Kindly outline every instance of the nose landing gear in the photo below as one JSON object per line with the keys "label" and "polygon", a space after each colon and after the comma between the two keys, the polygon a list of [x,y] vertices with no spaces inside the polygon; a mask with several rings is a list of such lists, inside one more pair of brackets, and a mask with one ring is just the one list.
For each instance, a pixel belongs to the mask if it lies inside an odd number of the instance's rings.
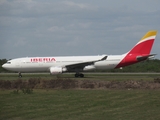
{"label": "nose landing gear", "polygon": [[19,72],[18,77],[21,78],[22,76],[21,72]]}

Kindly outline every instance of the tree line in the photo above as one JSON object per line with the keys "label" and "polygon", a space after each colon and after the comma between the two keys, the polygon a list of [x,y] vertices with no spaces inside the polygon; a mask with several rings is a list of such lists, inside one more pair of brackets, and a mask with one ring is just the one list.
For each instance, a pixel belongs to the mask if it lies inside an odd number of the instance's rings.
{"label": "tree line", "polygon": [[[95,72],[160,72],[160,60],[158,59],[155,59],[151,60],[145,60],[147,61],[140,62],[136,64],[124,67],[122,69],[118,69],[104,70],[98,70],[98,71],[96,70]],[[3,64],[7,62],[7,59],[0,59],[0,73],[6,72],[10,72],[12,71],[8,71],[3,68],[2,67]]]}

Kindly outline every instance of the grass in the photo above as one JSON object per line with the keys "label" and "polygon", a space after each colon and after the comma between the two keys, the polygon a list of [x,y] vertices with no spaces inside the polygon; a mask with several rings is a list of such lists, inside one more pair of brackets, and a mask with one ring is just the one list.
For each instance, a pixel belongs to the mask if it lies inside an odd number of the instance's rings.
{"label": "grass", "polygon": [[[63,89],[33,89],[33,92],[30,94],[24,94],[21,89],[18,91],[13,89],[9,90],[4,89],[0,89],[0,120],[29,120],[27,119],[36,120],[65,120],[63,119],[70,120],[81,120],[85,119],[90,120],[104,120],[102,119],[114,120],[160,120],[160,115],[159,113],[160,109],[160,90],[158,89],[97,89]],[[152,80],[155,78],[160,78],[158,74],[86,74],[86,78],[81,78],[75,79],[72,74],[65,74],[58,77],[63,78],[67,77],[71,79],[80,80],[97,80],[95,81],[107,80],[111,81],[112,80],[122,81],[131,80]],[[31,78],[39,78],[48,80],[56,78],[55,76],[51,76],[48,74],[24,74],[22,80],[27,80]],[[17,80],[17,74],[0,74],[0,80]]]}
{"label": "grass", "polygon": [[18,94],[14,94],[11,90],[6,90],[4,91],[0,91],[0,119],[3,120],[9,119],[16,120],[23,120],[27,119],[38,120],[55,120],[53,119],[60,120],[58,119],[77,120],[81,119],[96,120],[104,119],[113,120],[143,120],[141,119],[150,120],[160,120],[160,115],[159,113],[160,109],[160,105],[159,98],[160,100],[160,95],[158,90],[34,90],[33,94],[24,94],[20,91]]}
{"label": "grass", "polygon": [[[95,74],[85,73],[84,72],[85,76],[84,78],[76,78],[74,77],[74,73],[72,74],[62,74],[58,76],[60,78],[67,78],[79,80],[86,80],[90,79],[95,80],[115,80],[119,81],[130,80],[150,80],[156,78],[160,78],[160,74],[156,73],[147,73],[149,74],[143,73],[115,73],[116,74],[110,73],[97,73]],[[33,74],[25,73],[21,74],[24,76],[22,78],[18,78],[18,73],[13,73],[5,74],[1,73],[0,76],[0,80],[15,80],[20,79],[27,80],[31,78],[39,78],[47,80],[48,79],[55,79],[58,77],[57,76],[51,75],[48,73],[41,73]]]}

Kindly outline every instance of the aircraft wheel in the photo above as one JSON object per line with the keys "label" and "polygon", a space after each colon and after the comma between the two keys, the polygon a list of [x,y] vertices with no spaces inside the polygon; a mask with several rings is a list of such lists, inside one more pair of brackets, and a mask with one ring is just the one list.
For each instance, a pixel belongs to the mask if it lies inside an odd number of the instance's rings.
{"label": "aircraft wheel", "polygon": [[84,76],[84,74],[80,73],[81,74],[77,73],[75,75],[76,78],[79,77],[83,78]]}
{"label": "aircraft wheel", "polygon": [[76,73],[75,76],[76,78],[79,77],[79,74]]}
{"label": "aircraft wheel", "polygon": [[79,75],[82,79],[84,76],[84,74],[79,74]]}

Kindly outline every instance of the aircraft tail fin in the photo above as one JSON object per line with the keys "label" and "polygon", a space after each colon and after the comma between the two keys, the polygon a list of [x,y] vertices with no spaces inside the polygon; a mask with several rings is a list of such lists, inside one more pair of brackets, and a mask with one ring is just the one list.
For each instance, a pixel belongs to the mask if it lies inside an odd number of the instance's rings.
{"label": "aircraft tail fin", "polygon": [[142,61],[147,59],[156,55],[157,54],[150,54],[155,38],[157,34],[157,31],[155,30],[151,31],[150,31],[145,34],[142,38],[130,51],[125,54],[124,53],[124,58],[122,60],[116,67],[116,68],[120,68],[121,67],[126,66]]}
{"label": "aircraft tail fin", "polygon": [[135,46],[130,50],[128,54],[138,54],[145,55],[149,55],[153,45],[157,32],[158,31],[155,30],[147,32]]}

